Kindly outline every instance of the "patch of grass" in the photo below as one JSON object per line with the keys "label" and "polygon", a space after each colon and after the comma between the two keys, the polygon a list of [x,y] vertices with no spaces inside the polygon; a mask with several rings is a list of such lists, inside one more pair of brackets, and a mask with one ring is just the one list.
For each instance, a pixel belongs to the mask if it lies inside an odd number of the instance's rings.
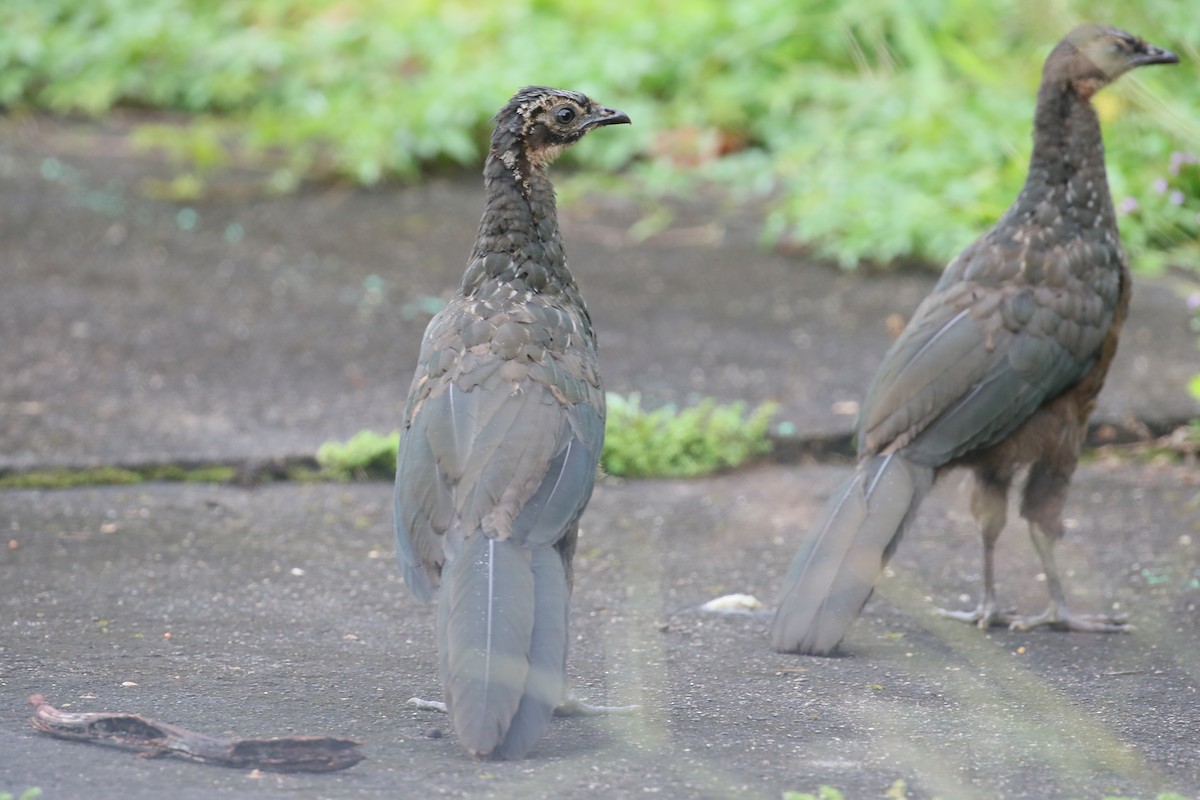
{"label": "patch of grass", "polygon": [[0,489],[62,489],[103,485],[129,485],[150,482],[229,483],[237,477],[237,470],[231,466],[217,465],[194,467],[186,467],[175,465],[151,465],[144,467],[130,468],[103,466],[72,469],[64,468],[0,474]]}
{"label": "patch of grass", "polygon": [[828,785],[821,785],[815,793],[791,791],[787,791],[783,793],[783,800],[843,800],[844,796],[842,792]]}
{"label": "patch of grass", "polygon": [[[755,456],[768,452],[771,446],[766,432],[776,406],[767,403],[747,415],[743,403],[720,405],[710,399],[681,410],[668,406],[649,412],[641,410],[638,395],[627,397],[611,393],[607,397],[608,410],[605,443],[600,464],[608,474],[625,477],[691,477],[739,466]],[[328,442],[318,449],[317,460],[325,477],[337,480],[364,479],[391,479],[395,473],[399,433],[383,434],[363,430],[346,442]]]}
{"label": "patch of grass", "polygon": [[396,459],[400,436],[399,431],[388,434],[381,434],[371,431],[361,431],[345,442],[328,441],[318,449],[316,457],[323,476],[337,480],[394,479],[396,470]]}
{"label": "patch of grass", "polygon": [[10,792],[4,791],[0,791],[0,800],[14,800],[14,796],[18,800],[36,800],[42,796],[43,790],[39,787],[30,787],[18,795],[14,795]]}
{"label": "patch of grass", "polygon": [[140,483],[145,479],[136,471],[114,467],[96,467],[81,469],[57,469],[12,473],[0,476],[0,489],[62,489],[93,485],[126,485]]}
{"label": "patch of grass", "polygon": [[300,465],[292,465],[286,469],[283,477],[286,481],[301,483],[313,483],[328,480],[329,476],[321,469],[314,469]]}
{"label": "patch of grass", "polygon": [[[609,409],[602,466],[610,475],[630,477],[690,477],[736,467],[754,457],[771,451],[767,430],[776,405],[766,403],[747,415],[744,403],[721,405],[710,399],[680,411],[671,405],[651,412],[642,411],[637,394],[627,398],[611,393],[607,397]],[[221,464],[193,466],[167,464],[130,468],[108,466],[74,469],[56,469],[0,474],[0,489],[60,489],[100,485],[124,485],[151,482],[231,483],[240,476],[236,467]],[[285,465],[283,471],[270,477],[305,482],[325,480],[393,480],[400,433],[361,431],[346,442],[330,441],[320,447],[316,455],[318,470],[299,463]]]}
{"label": "patch of grass", "polygon": [[230,466],[219,465],[191,468],[174,465],[151,466],[139,472],[144,480],[150,482],[222,483],[232,482],[237,477],[237,470]]}
{"label": "patch of grass", "polygon": [[[485,152],[490,116],[519,85],[543,83],[581,89],[628,112],[636,124],[619,135],[600,137],[568,156],[606,172],[631,165],[620,185],[656,193],[689,193],[707,181],[771,199],[767,240],[793,239],[848,267],[866,259],[883,264],[915,259],[941,265],[996,219],[1016,195],[1026,169],[1035,92],[1044,55],[1070,26],[1084,18],[1108,21],[1178,50],[1187,64],[1200,55],[1181,33],[1178,20],[1191,18],[1193,0],[1016,1],[932,0],[922,4],[828,0],[798,5],[788,0],[664,0],[652,6],[584,0],[516,0],[503,4],[469,0],[355,0],[98,0],[0,4],[0,107],[100,115],[117,106],[184,112],[183,122],[142,127],[137,141],[164,152],[179,165],[180,175],[150,190],[180,200],[202,194],[206,175],[237,160],[267,169],[266,188],[286,192],[306,177],[340,177],[368,185],[390,178],[413,179],[449,163],[477,168]],[[1174,152],[1200,152],[1200,87],[1186,67],[1140,70],[1096,98],[1105,126],[1113,196],[1138,204],[1121,222],[1135,264],[1195,264],[1195,209],[1155,190]]]}
{"label": "patch of grass", "polygon": [[739,466],[755,456],[769,452],[771,445],[767,435],[770,420],[776,409],[775,404],[765,403],[747,415],[744,402],[720,405],[710,398],[683,410],[670,405],[653,411],[642,411],[637,393],[626,397],[610,393],[607,398],[608,413],[601,465],[611,475],[632,477],[693,477]]}

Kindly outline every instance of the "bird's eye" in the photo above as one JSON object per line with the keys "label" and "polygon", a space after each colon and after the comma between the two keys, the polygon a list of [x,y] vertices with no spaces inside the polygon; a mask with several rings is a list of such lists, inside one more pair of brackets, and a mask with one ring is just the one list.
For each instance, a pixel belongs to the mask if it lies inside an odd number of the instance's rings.
{"label": "bird's eye", "polygon": [[553,114],[556,121],[561,124],[569,124],[576,116],[576,111],[572,108],[568,106],[561,106],[554,111]]}

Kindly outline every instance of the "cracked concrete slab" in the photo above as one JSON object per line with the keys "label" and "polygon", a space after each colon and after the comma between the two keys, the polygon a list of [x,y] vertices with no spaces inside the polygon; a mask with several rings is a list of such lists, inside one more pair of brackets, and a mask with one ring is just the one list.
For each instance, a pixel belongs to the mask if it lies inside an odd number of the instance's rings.
{"label": "cracked concrete slab", "polygon": [[[803,658],[770,652],[763,616],[701,614],[696,606],[719,595],[742,591],[771,601],[800,530],[845,472],[836,466],[765,467],[697,480],[607,481],[599,487],[585,520],[577,561],[569,671],[576,694],[595,702],[642,704],[637,717],[556,720],[527,761],[478,764],[463,756],[442,717],[405,706],[408,697],[438,695],[433,609],[411,600],[392,562],[387,485],[273,485],[251,490],[220,486],[153,485],[3,494],[0,520],[11,543],[0,554],[0,709],[0,789],[44,788],[46,797],[397,797],[777,797],[827,784],[852,797],[881,797],[899,780],[913,798],[1153,797],[1160,791],[1191,792],[1200,782],[1196,749],[1200,639],[1200,479],[1179,465],[1085,464],[1075,485],[1061,561],[1074,605],[1082,609],[1128,611],[1138,630],[1126,636],[983,631],[931,615],[933,606],[966,606],[978,590],[979,543],[954,480],[934,491],[838,659]],[[368,760],[345,772],[323,776],[256,774],[130,754],[41,736],[27,726],[25,699],[35,692],[68,711],[135,711],[202,731],[231,736],[335,735],[361,739]],[[999,543],[1000,601],[1032,611],[1046,602],[1032,547],[1014,524]]]}
{"label": "cracked concrete slab", "polygon": [[[1128,611],[1138,630],[1118,637],[977,630],[930,615],[932,606],[970,606],[978,589],[979,547],[962,493],[952,479],[933,492],[838,659],[803,658],[770,652],[763,616],[707,616],[695,607],[719,595],[744,591],[771,603],[800,534],[847,469],[837,465],[764,465],[700,480],[603,481],[586,516],[577,559],[570,672],[576,691],[590,701],[643,704],[636,718],[557,720],[528,761],[479,765],[463,757],[443,719],[405,706],[408,696],[437,696],[432,609],[412,602],[393,563],[387,485],[175,485],[0,492],[0,792],[42,786],[46,797],[556,797],[768,797],[830,784],[851,797],[881,797],[903,780],[910,798],[1145,797],[1200,787],[1196,747],[1200,642],[1200,481],[1193,465],[1098,458],[1082,466],[1072,492],[1061,559],[1073,603],[1085,609]],[[313,452],[323,441],[397,426],[423,325],[460,276],[480,208],[478,181],[471,177],[374,192],[320,187],[283,199],[252,199],[231,180],[213,200],[187,205],[148,200],[140,190],[160,169],[130,153],[120,132],[45,123],[0,130],[0,467],[253,459]],[[624,201],[585,196],[562,213],[572,264],[593,309],[610,390],[642,393],[645,406],[712,395],[724,400],[776,400],[801,435],[843,434],[894,323],[912,310],[933,279],[919,274],[852,275],[756,247],[753,219],[683,207],[669,230],[639,243],[626,234],[634,213]],[[65,710],[134,711],[210,733],[246,736],[329,734],[363,739],[369,759],[343,774],[287,776],[226,770],[43,738],[27,727],[25,699],[36,692]],[[1167,280],[1138,278],[1133,312],[1099,412],[1104,419],[1179,420],[1197,412],[1183,385],[1200,367],[1183,300]],[[1001,600],[1031,612],[1045,601],[1032,549],[1013,512],[998,555]]]}
{"label": "cracked concrete slab", "polygon": [[[372,191],[325,187],[278,199],[244,199],[235,183],[217,186],[214,200],[189,204],[150,201],[141,192],[157,165],[129,154],[123,138],[83,137],[74,126],[38,135],[10,124],[0,142],[0,258],[5,274],[0,300],[0,414],[0,468],[281,457],[313,453],[321,443],[367,429],[390,431],[398,425],[424,325],[460,279],[481,209],[480,181],[472,176],[412,188]],[[856,405],[890,340],[888,330],[906,318],[935,280],[925,273],[852,274],[759,248],[752,214],[716,213],[710,203],[680,209],[672,227],[642,243],[629,241],[636,210],[618,199],[584,196],[567,205],[562,214],[568,253],[596,321],[607,388],[642,394],[645,407],[715,395],[721,401],[780,402],[779,417],[803,437],[846,434],[852,427]],[[1103,420],[1180,421],[1200,412],[1185,387],[1200,361],[1183,296],[1168,280],[1138,277],[1132,313],[1096,417]]]}

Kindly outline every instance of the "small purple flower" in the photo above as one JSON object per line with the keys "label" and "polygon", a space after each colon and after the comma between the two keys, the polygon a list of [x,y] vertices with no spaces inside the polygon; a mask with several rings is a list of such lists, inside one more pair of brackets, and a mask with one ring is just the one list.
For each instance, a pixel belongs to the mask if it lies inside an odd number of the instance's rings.
{"label": "small purple flower", "polygon": [[1184,195],[1182,191],[1178,190],[1173,190],[1169,196],[1169,202],[1173,205],[1178,206],[1182,206],[1184,202]]}
{"label": "small purple flower", "polygon": [[1192,311],[1200,311],[1200,292],[1194,292],[1188,296],[1186,301],[1188,309]]}
{"label": "small purple flower", "polygon": [[1158,194],[1165,194],[1169,185],[1165,178],[1160,178],[1155,180],[1152,186],[1153,190]]}
{"label": "small purple flower", "polygon": [[1139,207],[1136,199],[1132,196],[1126,196],[1120,203],[1118,207],[1119,212],[1123,214],[1129,214],[1135,212]]}

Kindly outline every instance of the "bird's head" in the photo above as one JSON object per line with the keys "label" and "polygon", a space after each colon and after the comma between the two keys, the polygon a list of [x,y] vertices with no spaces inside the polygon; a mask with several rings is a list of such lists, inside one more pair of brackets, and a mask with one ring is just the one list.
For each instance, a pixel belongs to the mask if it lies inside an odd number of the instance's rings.
{"label": "bird's head", "polygon": [[630,118],[624,113],[601,105],[578,92],[537,86],[521,89],[497,114],[493,120],[496,126],[491,143],[491,152],[508,162],[524,161],[533,166],[545,166],[566,148],[597,127],[616,124],[630,124]]}
{"label": "bird's head", "polygon": [[1059,44],[1046,62],[1046,74],[1069,81],[1079,94],[1088,98],[1126,72],[1137,67],[1154,64],[1178,64],[1179,58],[1174,53],[1151,44],[1125,31],[1109,26],[1090,23],[1077,26]]}

